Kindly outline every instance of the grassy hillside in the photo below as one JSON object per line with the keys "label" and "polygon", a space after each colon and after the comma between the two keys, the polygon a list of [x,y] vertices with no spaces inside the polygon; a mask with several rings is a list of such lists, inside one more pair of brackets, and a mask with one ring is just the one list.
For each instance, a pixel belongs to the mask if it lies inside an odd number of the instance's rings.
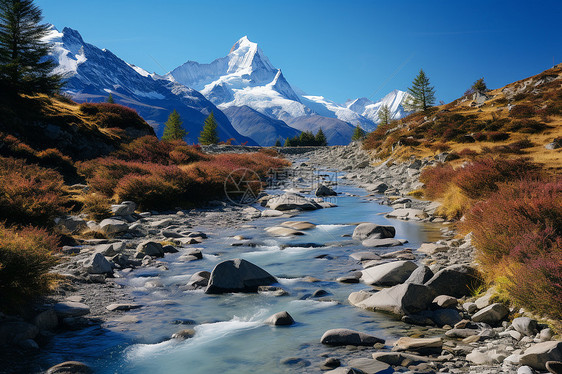
{"label": "grassy hillside", "polygon": [[562,137],[562,63],[535,76],[487,92],[483,95],[474,94],[460,98],[448,104],[435,107],[425,112],[416,113],[389,125],[380,127],[368,136],[364,144],[365,148],[371,150],[375,158],[382,159],[389,157],[396,159],[406,159],[412,155],[426,157],[445,151],[453,153],[452,158],[457,158],[456,165],[480,155],[524,156],[542,164],[553,172],[559,171],[562,164],[562,150],[546,150],[544,146]]}

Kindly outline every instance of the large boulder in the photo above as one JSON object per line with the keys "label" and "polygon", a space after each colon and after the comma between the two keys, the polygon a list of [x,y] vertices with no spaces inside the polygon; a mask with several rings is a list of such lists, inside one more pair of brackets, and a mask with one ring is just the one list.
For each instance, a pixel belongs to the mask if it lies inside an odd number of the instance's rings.
{"label": "large boulder", "polygon": [[371,267],[362,271],[362,276],[361,278],[364,283],[369,285],[386,286],[393,286],[404,282],[418,266],[413,261],[395,261]]}
{"label": "large boulder", "polygon": [[132,215],[135,211],[137,207],[137,206],[134,202],[130,201],[125,201],[121,203],[114,205],[111,206],[112,213],[116,216],[127,216]]}
{"label": "large boulder", "polygon": [[69,317],[77,317],[85,315],[90,313],[90,308],[85,304],[78,302],[67,301],[69,302],[59,302],[54,305],[54,310],[60,318]]}
{"label": "large boulder", "polygon": [[315,195],[320,197],[323,196],[336,196],[337,194],[338,193],[331,188],[322,184],[316,189],[315,194]]}
{"label": "large boulder", "polygon": [[292,193],[287,193],[282,195],[274,197],[269,199],[266,206],[273,210],[283,211],[290,210],[314,210],[323,208],[319,204],[304,197],[298,194]]}
{"label": "large boulder", "polygon": [[375,237],[371,237],[362,241],[362,245],[365,247],[389,247],[400,246],[407,242],[406,240],[400,239],[388,238],[384,238],[380,239]]}
{"label": "large boulder", "polygon": [[514,329],[522,334],[529,336],[535,336],[538,332],[538,326],[537,321],[532,319],[528,317],[520,317],[513,319],[512,324]]}
{"label": "large boulder", "polygon": [[549,361],[562,361],[562,341],[549,341],[536,344],[530,347],[524,351],[520,358],[521,365],[527,365],[537,370],[546,370],[546,363]]}
{"label": "large boulder", "polygon": [[362,346],[372,346],[378,343],[383,343],[384,345],[384,340],[371,335],[356,331],[347,329],[332,329],[325,332],[321,338],[321,343],[326,345],[339,346],[345,345]]}
{"label": "large boulder", "polygon": [[443,339],[439,337],[433,338],[418,338],[402,337],[395,342],[393,350],[398,351],[418,351],[433,350],[437,349],[441,350],[443,343]]}
{"label": "large boulder", "polygon": [[271,235],[280,237],[284,237],[295,236],[304,235],[304,233],[295,229],[289,227],[277,226],[273,226],[275,227],[270,227],[265,229],[266,232]]}
{"label": "large boulder", "polygon": [[137,252],[136,257],[141,258],[147,255],[155,257],[164,257],[164,252],[163,248],[161,244],[153,241],[144,241],[137,246]]}
{"label": "large boulder", "polygon": [[117,219],[113,219],[105,219],[101,221],[99,225],[99,229],[105,234],[112,235],[122,233],[128,231],[129,227],[127,223],[123,221]]}
{"label": "large boulder", "polygon": [[205,291],[208,294],[217,294],[229,292],[257,292],[259,286],[263,286],[270,285],[278,281],[271,274],[250,262],[243,259],[233,259],[224,261],[216,265],[212,271],[208,285]]}
{"label": "large boulder", "polygon": [[195,289],[206,288],[208,285],[211,273],[207,271],[199,271],[192,275],[186,285],[187,289]]}
{"label": "large boulder", "polygon": [[266,324],[278,326],[286,326],[294,324],[295,321],[289,313],[285,311],[274,314],[267,319],[265,321]]}
{"label": "large boulder", "polygon": [[88,228],[86,221],[81,218],[77,216],[66,216],[68,217],[55,218],[55,226],[56,230],[63,234],[70,235],[80,233]]}
{"label": "large boulder", "polygon": [[109,274],[113,272],[112,266],[110,262],[100,253],[96,253],[84,262],[84,267],[87,272],[91,274]]}
{"label": "large boulder", "polygon": [[370,237],[379,239],[382,238],[394,238],[396,231],[393,226],[385,226],[372,223],[361,223],[354,229],[353,236],[352,234],[353,239],[362,241]]}
{"label": "large boulder", "polygon": [[469,266],[463,265],[453,265],[441,270],[434,275],[426,284],[429,287],[435,291],[438,295],[447,295],[459,298],[463,296],[469,296],[471,290],[476,288],[480,285],[481,281],[475,269]]}
{"label": "large boulder", "polygon": [[405,283],[409,283],[424,284],[431,279],[434,275],[434,274],[430,268],[424,265],[421,265],[415,270],[411,273],[409,277],[405,282]]}
{"label": "large boulder", "polygon": [[389,288],[384,289],[355,304],[358,307],[369,310],[378,311],[384,311],[396,314],[402,316],[408,314],[414,314],[426,310],[431,304],[435,296],[435,292],[426,286],[412,283],[402,284]]}
{"label": "large boulder", "polygon": [[474,322],[483,322],[492,325],[496,324],[509,314],[509,309],[501,303],[495,303],[490,305],[479,311],[471,317]]}

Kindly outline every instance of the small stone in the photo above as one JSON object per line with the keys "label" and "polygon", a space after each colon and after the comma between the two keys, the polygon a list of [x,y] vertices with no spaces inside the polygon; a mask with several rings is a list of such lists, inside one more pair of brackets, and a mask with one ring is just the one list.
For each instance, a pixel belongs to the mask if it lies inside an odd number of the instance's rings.
{"label": "small stone", "polygon": [[195,335],[195,330],[191,329],[185,329],[183,330],[182,330],[173,334],[171,338],[173,339],[180,340],[185,340],[191,338]]}
{"label": "small stone", "polygon": [[74,361],[68,361],[56,365],[52,367],[47,370],[47,374],[92,374],[93,370],[85,364],[80,362]]}
{"label": "small stone", "polygon": [[486,307],[478,312],[472,316],[472,320],[476,322],[482,322],[490,324],[495,324],[501,321],[505,317],[509,314],[509,310],[501,303],[496,303]]}
{"label": "small stone", "polygon": [[439,295],[433,300],[433,304],[435,304],[442,308],[448,308],[455,307],[458,303],[457,299],[451,296],[445,295]]}
{"label": "small stone", "polygon": [[275,314],[266,319],[265,323],[270,325],[281,326],[286,326],[294,324],[294,320],[288,312],[284,311]]}

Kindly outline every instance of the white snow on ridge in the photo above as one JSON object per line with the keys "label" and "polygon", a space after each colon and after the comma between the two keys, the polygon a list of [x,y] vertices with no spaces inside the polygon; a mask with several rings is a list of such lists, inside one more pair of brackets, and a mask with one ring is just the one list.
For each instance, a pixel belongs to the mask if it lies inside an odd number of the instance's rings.
{"label": "white snow on ridge", "polygon": [[402,106],[402,103],[409,94],[406,92],[398,90],[393,90],[378,102],[374,103],[365,98],[361,98],[347,102],[347,108],[375,122],[379,123],[378,113],[383,105],[387,105],[390,110],[392,119],[399,119],[404,117],[408,114]]}

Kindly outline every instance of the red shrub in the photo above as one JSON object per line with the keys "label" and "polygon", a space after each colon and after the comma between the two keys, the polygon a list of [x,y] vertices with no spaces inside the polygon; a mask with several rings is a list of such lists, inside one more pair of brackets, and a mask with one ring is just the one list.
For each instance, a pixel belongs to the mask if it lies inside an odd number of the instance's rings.
{"label": "red shrub", "polygon": [[422,170],[420,177],[420,181],[425,184],[426,196],[431,199],[441,197],[447,189],[452,179],[456,173],[452,166],[445,164],[440,164],[433,167],[427,167]]}
{"label": "red shrub", "polygon": [[[478,250],[478,259],[486,269],[495,275],[507,276],[508,280],[508,292],[524,307],[559,318],[562,316],[562,179],[549,182],[537,180],[527,179],[503,185],[486,200],[475,205],[467,214],[463,227],[473,233],[473,241]],[[510,271],[504,271],[507,266]]]}
{"label": "red shrub", "polygon": [[534,106],[521,104],[513,106],[509,112],[509,116],[515,118],[528,118],[534,116],[536,113]]}
{"label": "red shrub", "polygon": [[161,141],[154,136],[146,136],[137,139],[127,144],[122,145],[120,150],[116,151],[112,155],[119,159],[130,161],[156,163],[165,165],[176,164],[185,164],[209,158],[200,149],[193,146],[189,146],[183,141]]}
{"label": "red shrub", "polygon": [[458,169],[453,181],[469,198],[477,199],[489,193],[497,190],[499,183],[518,180],[526,177],[537,176],[539,167],[525,159],[494,159],[488,158],[478,160],[462,168]]}
{"label": "red shrub", "polygon": [[0,157],[0,220],[6,220],[11,223],[26,224],[33,224],[43,226],[49,226],[53,224],[53,219],[66,213],[69,200],[65,195],[63,189],[64,183],[61,175],[55,171],[31,164],[27,164],[24,160]]}
{"label": "red shrub", "polygon": [[118,104],[104,103],[84,103],[80,105],[80,111],[85,114],[94,116],[96,121],[103,127],[112,128],[110,127],[125,128],[129,127],[140,128],[148,127],[148,124],[139,116],[135,110]]}
{"label": "red shrub", "polygon": [[479,153],[473,150],[466,148],[458,152],[458,155],[461,157],[465,157],[472,158],[476,157]]}
{"label": "red shrub", "polygon": [[484,141],[488,138],[487,137],[484,133],[478,132],[476,134],[475,132],[472,136],[475,141]]}
{"label": "red shrub", "polygon": [[508,139],[510,135],[508,133],[502,132],[489,132],[485,135],[487,135],[487,139],[492,142],[494,142],[503,141]]}

